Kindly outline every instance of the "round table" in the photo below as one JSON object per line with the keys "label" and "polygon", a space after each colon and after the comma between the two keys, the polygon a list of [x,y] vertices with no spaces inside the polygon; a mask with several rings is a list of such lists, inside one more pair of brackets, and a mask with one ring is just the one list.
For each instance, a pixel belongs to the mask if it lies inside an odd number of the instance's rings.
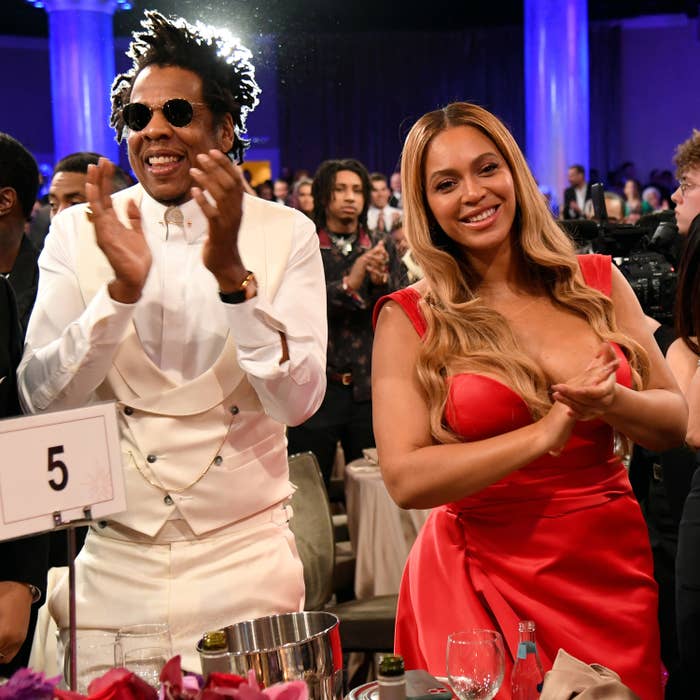
{"label": "round table", "polygon": [[355,594],[357,599],[398,593],[404,565],[411,547],[430,510],[407,510],[399,508],[390,497],[382,478],[380,468],[373,460],[359,459],[346,464],[344,472],[347,515],[351,542],[356,559],[355,580]]}

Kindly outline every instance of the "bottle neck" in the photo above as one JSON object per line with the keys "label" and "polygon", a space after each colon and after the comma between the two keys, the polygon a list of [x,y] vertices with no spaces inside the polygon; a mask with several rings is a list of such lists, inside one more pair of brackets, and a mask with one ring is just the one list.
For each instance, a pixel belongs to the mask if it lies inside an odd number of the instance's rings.
{"label": "bottle neck", "polygon": [[517,659],[525,659],[529,654],[533,654],[533,655],[537,653],[536,645],[534,641],[525,640],[521,640],[518,645],[517,654]]}
{"label": "bottle neck", "polygon": [[519,639],[517,654],[517,658],[524,659],[529,654],[536,654],[537,652],[535,637],[535,624],[529,621],[519,623],[518,633]]}
{"label": "bottle neck", "polygon": [[530,642],[535,643],[535,629],[527,627],[519,627],[519,642]]}

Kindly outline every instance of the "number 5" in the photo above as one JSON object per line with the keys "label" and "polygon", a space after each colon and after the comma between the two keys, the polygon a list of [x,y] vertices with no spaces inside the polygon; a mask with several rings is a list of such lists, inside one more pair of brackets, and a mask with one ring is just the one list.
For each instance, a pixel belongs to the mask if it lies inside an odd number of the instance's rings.
{"label": "number 5", "polygon": [[66,487],[68,480],[68,470],[64,462],[55,458],[55,455],[63,453],[65,448],[61,445],[48,448],[48,471],[50,472],[56,469],[59,469],[61,473],[61,481],[57,482],[53,478],[49,479],[48,483],[53,490],[58,491],[62,490]]}

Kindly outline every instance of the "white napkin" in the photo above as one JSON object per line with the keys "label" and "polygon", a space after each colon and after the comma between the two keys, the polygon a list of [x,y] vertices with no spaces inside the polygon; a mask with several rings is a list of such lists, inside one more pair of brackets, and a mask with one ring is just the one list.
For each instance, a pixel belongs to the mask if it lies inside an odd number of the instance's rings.
{"label": "white napkin", "polygon": [[598,664],[588,665],[572,656],[562,649],[559,650],[552,669],[546,673],[540,700],[569,700],[574,697],[578,700],[639,700],[641,699],[622,683],[619,675],[610,669]]}

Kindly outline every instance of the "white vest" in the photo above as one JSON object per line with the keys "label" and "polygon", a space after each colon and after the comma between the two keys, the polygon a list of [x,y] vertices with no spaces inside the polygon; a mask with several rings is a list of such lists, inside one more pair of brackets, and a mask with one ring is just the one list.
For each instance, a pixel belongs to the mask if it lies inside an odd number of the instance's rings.
{"label": "white vest", "polygon": [[[96,393],[100,400],[117,400],[128,510],[110,519],[149,536],[155,535],[176,508],[197,535],[243,519],[287,498],[290,494],[284,426],[266,415],[258,398],[237,361],[235,344],[229,334],[215,364],[201,375],[181,385],[176,385],[147,357],[132,322],[121,343],[108,374]],[[294,212],[246,195],[238,245],[244,265],[255,272],[259,294],[273,298],[283,278],[292,243]],[[101,286],[115,276],[110,265],[96,244],[93,225],[80,216],[77,276],[86,305]],[[132,198],[139,207],[144,190],[138,185],[113,195],[114,210],[127,227],[126,203]],[[155,483],[164,487],[153,486],[133,462]]]}

